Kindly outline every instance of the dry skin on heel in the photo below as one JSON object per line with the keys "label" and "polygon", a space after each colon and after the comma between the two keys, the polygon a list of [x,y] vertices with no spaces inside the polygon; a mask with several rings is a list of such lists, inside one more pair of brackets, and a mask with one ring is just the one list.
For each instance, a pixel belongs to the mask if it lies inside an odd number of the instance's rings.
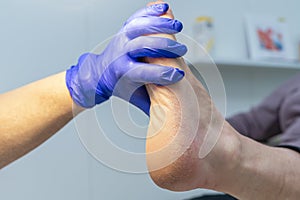
{"label": "dry skin on heel", "polygon": [[[200,137],[196,137],[199,125],[200,113],[198,102],[199,91],[194,89],[198,82],[192,74],[182,58],[173,59],[163,58],[145,58],[146,62],[167,66],[171,66],[175,68],[179,68],[185,71],[185,78],[178,83],[170,86],[159,86],[151,84],[147,85],[147,90],[150,96],[151,103],[150,114],[150,122],[148,131],[148,135],[146,147],[147,157],[147,165],[151,176],[155,183],[161,187],[177,191],[186,190],[185,183],[189,182],[190,187],[197,188],[197,182],[193,182],[196,168],[195,162],[198,160],[199,144]],[[173,35],[161,34],[152,35],[154,36],[163,37],[175,40],[176,39]],[[174,19],[171,9],[163,17]]]}

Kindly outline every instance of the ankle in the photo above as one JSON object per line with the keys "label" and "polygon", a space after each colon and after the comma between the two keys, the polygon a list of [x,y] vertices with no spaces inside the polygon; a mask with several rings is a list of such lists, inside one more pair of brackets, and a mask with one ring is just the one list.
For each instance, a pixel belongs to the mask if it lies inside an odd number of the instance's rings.
{"label": "ankle", "polygon": [[228,185],[228,182],[232,181],[232,177],[234,177],[234,173],[238,168],[242,159],[241,153],[242,147],[239,135],[226,121],[225,123],[222,132],[218,141],[212,151],[207,157],[203,159],[203,163],[208,166],[208,171],[203,173],[210,173],[209,180],[211,181],[206,181],[200,185],[201,188],[205,188],[214,190],[222,192],[227,192],[223,185]]}

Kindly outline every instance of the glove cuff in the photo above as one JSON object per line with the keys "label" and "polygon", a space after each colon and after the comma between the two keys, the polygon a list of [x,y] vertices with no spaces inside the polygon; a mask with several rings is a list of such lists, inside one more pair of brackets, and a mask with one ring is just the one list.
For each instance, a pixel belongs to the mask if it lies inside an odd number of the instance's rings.
{"label": "glove cuff", "polygon": [[65,76],[66,85],[69,91],[71,97],[74,102],[75,103],[80,106],[84,108],[91,108],[95,106],[95,105],[103,102],[107,100],[109,98],[103,97],[101,96],[96,94],[96,91],[85,91],[79,79],[78,70],[79,68],[77,64],[76,66],[72,66],[71,68],[66,71],[66,78]]}

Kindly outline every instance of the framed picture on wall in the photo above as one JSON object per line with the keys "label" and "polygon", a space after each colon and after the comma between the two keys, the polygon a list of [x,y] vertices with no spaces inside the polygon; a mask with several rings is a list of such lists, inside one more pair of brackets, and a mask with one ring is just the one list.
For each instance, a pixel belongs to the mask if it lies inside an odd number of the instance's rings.
{"label": "framed picture on wall", "polygon": [[246,31],[248,50],[250,59],[257,60],[272,60],[277,59],[289,61],[294,60],[293,56],[292,47],[289,34],[287,25],[284,18],[270,16],[246,15]]}

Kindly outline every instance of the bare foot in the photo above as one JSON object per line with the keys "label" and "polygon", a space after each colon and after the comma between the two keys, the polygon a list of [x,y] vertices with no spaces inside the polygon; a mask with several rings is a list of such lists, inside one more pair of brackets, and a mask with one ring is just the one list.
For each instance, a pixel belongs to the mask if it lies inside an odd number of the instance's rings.
{"label": "bare foot", "polygon": [[[235,196],[239,199],[299,199],[300,194],[299,185],[299,174],[300,158],[298,153],[289,149],[269,147],[243,136],[234,130],[217,110],[212,102],[210,97],[199,81],[195,78],[182,59],[146,59],[150,62],[181,68],[185,71],[186,75],[184,79],[178,83],[167,87],[161,87],[150,84],[147,88],[151,99],[150,122],[146,147],[147,157],[147,164],[153,181],[160,187],[176,191],[184,191],[199,188],[205,188],[227,193]],[[168,34],[159,36],[173,38]],[[173,17],[170,11],[166,17]]]}
{"label": "bare foot", "polygon": [[[202,85],[194,76],[181,57],[180,59],[151,58],[146,58],[147,62],[180,68],[184,70],[186,74],[185,78],[178,83],[167,87],[152,85],[147,86],[151,101],[150,120],[146,149],[147,155],[147,163],[150,174],[154,182],[160,187],[176,191],[184,191],[199,188],[208,188],[213,189],[217,183],[217,177],[221,179],[219,167],[214,165],[223,165],[225,170],[226,167],[232,168],[235,166],[226,166],[225,158],[231,159],[237,156],[235,151],[238,146],[238,142],[234,135],[226,134],[226,130],[231,128],[225,121],[223,117],[217,110],[212,102],[210,97]],[[170,10],[164,17],[174,18]],[[171,35],[160,35],[158,36],[176,39]],[[160,1],[154,3],[162,3]]]}

